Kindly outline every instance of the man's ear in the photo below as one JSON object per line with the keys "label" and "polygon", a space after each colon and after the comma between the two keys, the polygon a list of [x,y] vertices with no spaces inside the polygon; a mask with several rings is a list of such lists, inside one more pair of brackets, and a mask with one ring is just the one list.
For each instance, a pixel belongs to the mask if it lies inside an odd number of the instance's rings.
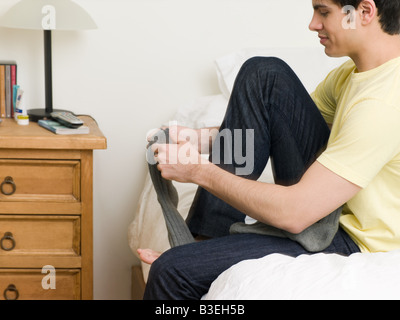
{"label": "man's ear", "polygon": [[368,25],[377,15],[377,9],[374,0],[362,0],[357,10],[359,15],[360,20],[362,25]]}

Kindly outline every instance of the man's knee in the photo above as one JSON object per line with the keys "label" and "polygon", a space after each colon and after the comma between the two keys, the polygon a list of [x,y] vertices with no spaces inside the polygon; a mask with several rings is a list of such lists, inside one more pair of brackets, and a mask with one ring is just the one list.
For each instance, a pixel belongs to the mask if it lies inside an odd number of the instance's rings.
{"label": "man's knee", "polygon": [[277,72],[279,73],[283,71],[289,70],[290,68],[286,62],[279,58],[275,57],[252,57],[245,62],[242,67],[242,71],[251,72],[257,72],[261,70],[265,70],[271,72]]}

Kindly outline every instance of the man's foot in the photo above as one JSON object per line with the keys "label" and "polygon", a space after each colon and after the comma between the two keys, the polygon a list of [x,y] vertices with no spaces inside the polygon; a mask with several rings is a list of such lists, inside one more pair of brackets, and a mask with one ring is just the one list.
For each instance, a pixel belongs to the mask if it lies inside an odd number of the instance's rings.
{"label": "man's foot", "polygon": [[[146,263],[150,265],[161,256],[161,253],[150,249],[137,249],[137,251],[142,262]],[[210,238],[202,236],[198,236],[194,239],[198,242],[210,239]]]}
{"label": "man's foot", "polygon": [[150,265],[157,259],[160,257],[161,253],[155,251],[150,249],[138,249],[137,251],[142,262],[146,263]]}

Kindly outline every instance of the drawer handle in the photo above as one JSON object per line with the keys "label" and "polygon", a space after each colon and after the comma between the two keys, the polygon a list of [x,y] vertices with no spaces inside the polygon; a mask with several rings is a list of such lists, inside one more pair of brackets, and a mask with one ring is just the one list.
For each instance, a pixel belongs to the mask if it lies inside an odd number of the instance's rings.
{"label": "drawer handle", "polygon": [[[13,182],[13,178],[8,176],[4,180],[1,184],[0,187],[1,192],[5,195],[8,196],[13,195],[16,191],[16,185],[14,181]],[[6,185],[11,185],[12,189],[10,192],[6,192],[4,189],[5,184]]]}
{"label": "drawer handle", "polygon": [[19,293],[15,285],[14,284],[10,284],[5,290],[3,294],[5,300],[17,300],[19,297]]}
{"label": "drawer handle", "polygon": [[[10,232],[6,232],[3,237],[0,241],[0,246],[2,250],[6,251],[10,251],[14,249],[16,245],[15,239],[13,238],[13,234]],[[5,241],[9,241],[11,242],[11,246],[5,246],[4,243]]]}

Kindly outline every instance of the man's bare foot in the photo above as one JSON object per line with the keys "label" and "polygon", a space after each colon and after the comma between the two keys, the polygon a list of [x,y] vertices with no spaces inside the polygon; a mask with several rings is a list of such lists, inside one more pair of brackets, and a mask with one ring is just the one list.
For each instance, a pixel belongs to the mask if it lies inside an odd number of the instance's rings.
{"label": "man's bare foot", "polygon": [[[161,256],[161,253],[155,251],[150,249],[137,249],[137,251],[142,262],[146,263],[150,265]],[[200,241],[202,241],[210,239],[210,238],[202,236],[197,236],[195,240],[199,242]]]}
{"label": "man's bare foot", "polygon": [[137,251],[141,260],[142,261],[150,265],[156,260],[160,257],[161,253],[155,251],[150,249],[138,249]]}

